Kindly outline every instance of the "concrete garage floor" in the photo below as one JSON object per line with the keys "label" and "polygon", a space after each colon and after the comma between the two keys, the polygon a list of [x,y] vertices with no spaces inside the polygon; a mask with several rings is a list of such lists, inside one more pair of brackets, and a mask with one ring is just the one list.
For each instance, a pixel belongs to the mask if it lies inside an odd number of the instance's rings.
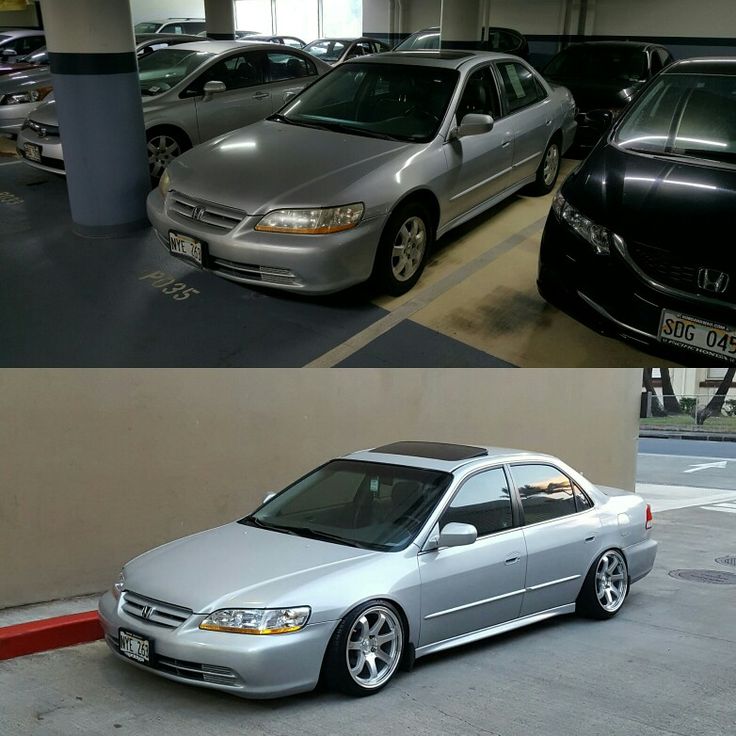
{"label": "concrete garage floor", "polygon": [[358,700],[323,691],[276,701],[247,701],[166,681],[120,663],[99,643],[0,662],[0,735],[129,733],[186,736],[190,734],[345,734],[372,736],[378,733],[492,735],[501,736],[609,736],[723,736],[736,733],[736,702],[733,698],[733,683],[736,678],[736,638],[729,613],[733,607],[735,586],[693,583],[672,578],[666,573],[677,568],[731,569],[714,563],[714,558],[735,553],[736,515],[691,508],[657,513],[654,532],[661,545],[655,568],[648,578],[635,585],[621,614],[607,623],[568,617],[418,661],[415,672],[401,674],[382,694]]}
{"label": "concrete garage floor", "polygon": [[[250,366],[457,367],[530,366],[644,366],[665,363],[624,344],[599,335],[546,304],[537,294],[535,285],[538,244],[552,198],[515,197],[443,238],[418,287],[400,299],[374,295],[363,287],[326,298],[307,298],[230,283],[169,257],[150,230],[131,238],[87,241],[73,234],[64,179],[34,170],[12,157],[12,143],[0,140],[0,220],[3,224],[0,251],[0,366],[206,366],[219,367]],[[163,273],[199,292],[179,302],[153,285],[156,273]],[[562,174],[570,172],[576,162],[565,160]]]}

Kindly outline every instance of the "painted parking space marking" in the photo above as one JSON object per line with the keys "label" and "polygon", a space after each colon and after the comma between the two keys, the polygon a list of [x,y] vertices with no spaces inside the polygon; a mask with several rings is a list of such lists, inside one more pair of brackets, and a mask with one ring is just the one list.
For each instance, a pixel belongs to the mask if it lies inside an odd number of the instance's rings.
{"label": "painted parking space marking", "polygon": [[701,506],[700,508],[704,510],[717,511],[736,514],[736,503],[722,503],[712,506]]}
{"label": "painted parking space marking", "polygon": [[304,367],[333,367],[427,306],[433,301],[468,278],[476,272],[522,243],[528,238],[540,235],[546,219],[546,215],[497,244],[434,284],[419,290],[416,296],[367,328],[353,336],[340,345],[309,363]]}
{"label": "painted parking space marking", "polygon": [[728,461],[724,460],[723,461],[719,461],[697,464],[691,465],[689,468],[682,471],[684,473],[693,473],[701,471],[707,469],[726,469]]}
{"label": "painted parking space marking", "polygon": [[11,192],[4,191],[0,191],[0,204],[9,205],[15,205],[23,203],[23,199],[19,197]]}
{"label": "painted parking space marking", "polygon": [[176,278],[167,273],[159,271],[153,271],[139,277],[139,281],[145,281],[155,288],[159,289],[164,294],[177,301],[181,301],[186,300],[195,295],[199,295],[200,291],[192,287],[188,287],[186,283],[177,281]]}

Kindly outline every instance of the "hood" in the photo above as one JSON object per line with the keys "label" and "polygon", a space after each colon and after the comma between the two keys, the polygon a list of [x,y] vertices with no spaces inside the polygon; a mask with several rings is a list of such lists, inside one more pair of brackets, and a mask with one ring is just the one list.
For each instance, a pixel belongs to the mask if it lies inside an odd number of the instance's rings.
{"label": "hood", "polygon": [[21,91],[41,85],[48,85],[52,84],[52,79],[50,71],[47,67],[34,67],[24,71],[16,71],[12,73],[3,75],[0,79],[0,93],[16,92]]}
{"label": "hood", "polygon": [[601,143],[593,151],[585,162],[568,180],[563,187],[563,195],[585,215],[608,227],[626,240],[683,252],[697,248],[704,259],[708,252],[723,260],[724,248],[729,248],[725,258],[736,261],[736,252],[728,238],[707,236],[731,232],[736,202],[736,170],[723,167],[694,164],[625,152],[609,144]]}
{"label": "hood", "polygon": [[358,136],[264,120],[196,147],[178,158],[169,167],[172,187],[189,196],[240,209],[250,215],[258,215],[279,207],[312,207],[345,204],[354,201],[364,201],[366,188],[361,186],[361,180],[383,166],[401,168],[409,157],[421,149],[421,145]]}
{"label": "hood", "polygon": [[196,613],[207,613],[223,607],[267,607],[274,604],[291,605],[310,604],[304,600],[289,600],[289,593],[308,584],[340,570],[348,564],[374,557],[380,553],[262,529],[234,522],[223,526],[183,538],[154,549],[134,559],[125,566],[126,589],[165,602],[190,608]]}
{"label": "hood", "polygon": [[56,109],[55,100],[51,99],[42,103],[29,114],[29,118],[35,122],[48,126],[58,126],[58,119]]}
{"label": "hood", "polygon": [[587,112],[598,109],[614,110],[623,108],[635,96],[645,83],[640,81],[626,81],[622,80],[605,83],[598,81],[588,81],[573,77],[567,79],[555,77],[545,77],[549,84],[561,85],[569,89],[573,96],[577,107],[580,112]]}

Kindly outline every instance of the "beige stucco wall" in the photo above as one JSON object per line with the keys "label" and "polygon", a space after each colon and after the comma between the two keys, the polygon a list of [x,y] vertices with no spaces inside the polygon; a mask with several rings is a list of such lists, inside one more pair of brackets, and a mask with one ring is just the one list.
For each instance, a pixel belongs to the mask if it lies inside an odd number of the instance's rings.
{"label": "beige stucco wall", "polygon": [[596,482],[633,488],[641,371],[634,369],[604,370],[390,370],[25,370],[0,371],[0,608],[104,589],[127,559],[159,543],[239,517],[252,509],[267,490],[276,489],[326,459],[349,451],[401,439],[428,439],[513,446],[556,453]]}

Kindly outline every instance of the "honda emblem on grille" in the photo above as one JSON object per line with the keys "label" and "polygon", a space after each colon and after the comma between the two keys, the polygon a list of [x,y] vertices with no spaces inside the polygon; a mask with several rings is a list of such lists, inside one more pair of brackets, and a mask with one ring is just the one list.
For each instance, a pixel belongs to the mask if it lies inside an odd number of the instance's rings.
{"label": "honda emblem on grille", "polygon": [[144,606],[141,612],[141,616],[146,620],[150,619],[154,612],[154,608],[151,606]]}
{"label": "honda emblem on grille", "polygon": [[720,294],[724,293],[727,290],[730,278],[728,274],[714,269],[702,268],[698,272],[698,285],[700,289]]}
{"label": "honda emblem on grille", "polygon": [[198,206],[194,206],[191,212],[191,218],[198,221],[202,220],[205,214],[206,210],[204,207]]}

